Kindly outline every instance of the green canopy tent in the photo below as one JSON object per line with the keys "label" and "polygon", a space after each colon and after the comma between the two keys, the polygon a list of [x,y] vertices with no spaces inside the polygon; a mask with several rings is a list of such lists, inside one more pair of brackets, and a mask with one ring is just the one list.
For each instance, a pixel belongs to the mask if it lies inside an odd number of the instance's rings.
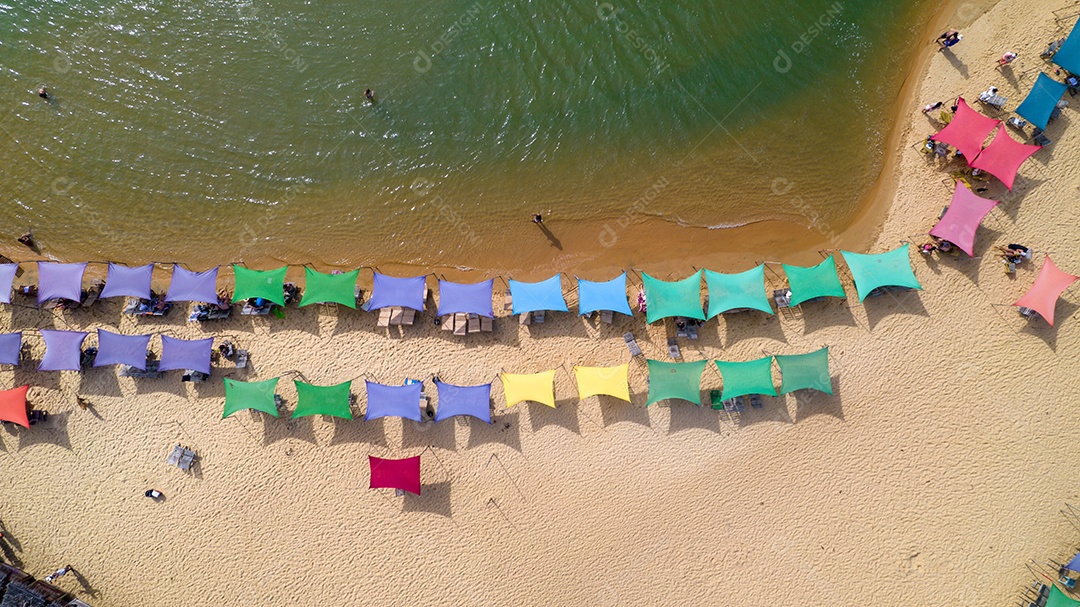
{"label": "green canopy tent", "polygon": [[785,394],[802,389],[814,389],[828,394],[832,394],[831,378],[829,368],[828,347],[824,347],[816,351],[797,355],[775,355],[781,371],[782,381],[780,393]]}
{"label": "green canopy tent", "polygon": [[299,307],[321,303],[338,303],[351,308],[356,309],[356,286],[359,270],[335,274],[325,274],[305,267],[305,289]]}
{"label": "green canopy tent", "polygon": [[263,271],[253,270],[234,264],[235,288],[232,302],[237,303],[253,298],[261,298],[272,302],[280,306],[284,306],[284,283],[287,267],[283,267],[273,270]]}
{"label": "green canopy tent", "polygon": [[246,382],[225,378],[225,403],[222,417],[223,419],[239,411],[250,409],[264,412],[275,417],[279,417],[275,399],[275,392],[278,382],[278,378],[254,382]]}
{"label": "green canopy tent", "polygon": [[907,243],[896,249],[878,254],[859,254],[846,251],[841,252],[851,272],[861,302],[875,290],[884,287],[898,287],[922,290],[921,286],[916,278],[910,262]]}
{"label": "green canopy tent", "polygon": [[702,270],[683,280],[671,282],[654,278],[643,272],[642,274],[646,300],[647,324],[666,318],[680,316],[700,320],[706,320],[701,304],[701,282]]}
{"label": "green canopy tent", "polygon": [[712,318],[722,313],[738,310],[753,309],[772,314],[774,313],[765,290],[764,273],[764,265],[760,265],[747,271],[734,274],[726,274],[705,270],[705,279],[709,294],[708,318]]}
{"label": "green canopy tent", "polygon": [[1080,606],[1080,600],[1073,599],[1068,596],[1055,585],[1052,584],[1049,594],[1045,603],[1045,607],[1075,607]]}
{"label": "green canopy tent", "polygon": [[773,382],[771,369],[772,365],[772,355],[764,358],[743,362],[733,362],[715,361],[723,380],[723,388],[721,399],[726,400],[740,396],[756,394],[775,396],[777,395]]}
{"label": "green canopy tent", "polygon": [[681,399],[701,406],[701,378],[708,361],[674,363],[651,360],[647,360],[649,380],[648,398],[647,406],[666,399]]}
{"label": "green canopy tent", "polygon": [[325,415],[353,420],[350,404],[350,397],[351,381],[344,382],[333,386],[318,386],[294,380],[298,395],[298,402],[292,418],[296,418],[317,415]]}
{"label": "green canopy tent", "polygon": [[831,255],[822,262],[812,267],[804,267],[781,264],[789,282],[789,288],[791,293],[790,306],[795,307],[807,301],[827,297],[845,298],[846,294],[840,282],[834,257]]}

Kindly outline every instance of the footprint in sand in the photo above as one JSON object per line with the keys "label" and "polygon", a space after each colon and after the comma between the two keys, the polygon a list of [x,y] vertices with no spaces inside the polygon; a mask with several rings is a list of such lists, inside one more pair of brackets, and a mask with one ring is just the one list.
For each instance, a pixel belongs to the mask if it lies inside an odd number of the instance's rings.
{"label": "footprint in sand", "polygon": [[919,553],[915,553],[907,557],[903,562],[903,568],[906,572],[913,573],[920,573],[924,570],[925,564],[925,560],[920,551]]}

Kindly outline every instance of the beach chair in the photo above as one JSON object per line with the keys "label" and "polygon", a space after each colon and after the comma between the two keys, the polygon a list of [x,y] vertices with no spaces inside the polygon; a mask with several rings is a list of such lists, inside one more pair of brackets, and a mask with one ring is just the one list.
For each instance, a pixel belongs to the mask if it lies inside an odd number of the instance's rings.
{"label": "beach chair", "polygon": [[103,283],[94,283],[87,289],[86,294],[81,303],[81,307],[90,307],[98,300],[101,290],[103,287]]}
{"label": "beach chair", "polygon": [[676,337],[687,338],[687,319],[683,317],[675,317],[676,329]]}
{"label": "beach chair", "polygon": [[480,316],[480,327],[482,332],[489,332],[489,333],[493,331],[493,319],[489,317],[485,316]]}
{"label": "beach chair", "polygon": [[140,378],[159,378],[163,375],[158,370],[160,362],[157,360],[152,360],[148,358],[145,364],[145,369],[141,369],[128,365],[121,365],[120,368],[119,376],[123,377]]}
{"label": "beach chair", "polygon": [[468,314],[467,319],[467,333],[477,333],[481,331],[480,323],[480,319],[479,315],[475,314]]}
{"label": "beach chair", "polygon": [[404,315],[403,309],[399,307],[389,307],[390,312],[389,325],[392,326],[401,326]]}
{"label": "beach chair", "polygon": [[632,357],[634,357],[642,355],[642,352],[635,339],[632,333],[628,332],[629,333],[624,334],[624,340]]}
{"label": "beach chair", "polygon": [[711,408],[715,410],[723,410],[724,408],[723,402],[721,398],[721,391],[717,389],[713,389],[709,391]]}
{"label": "beach chair", "polygon": [[996,92],[996,88],[992,88],[979,94],[979,101],[986,104],[1001,110],[1006,105],[1007,99]]}
{"label": "beach chair", "polygon": [[698,340],[698,330],[699,322],[696,320],[692,319],[687,322],[687,332],[689,340]]}
{"label": "beach chair", "polygon": [[533,312],[533,322],[537,324],[542,324],[545,322],[546,314],[546,310],[540,310]]}
{"label": "beach chair", "polygon": [[453,334],[456,335],[466,335],[467,331],[467,315],[464,313],[456,313],[452,316]]}
{"label": "beach chair", "polygon": [[379,311],[379,317],[377,321],[377,327],[388,327],[391,323],[391,316],[392,312],[391,308],[381,308]]}
{"label": "beach chair", "polygon": [[178,465],[179,461],[185,450],[181,445],[177,444],[173,449],[170,454],[167,458],[166,462],[167,466],[174,466]]}
{"label": "beach chair", "polygon": [[1018,308],[1018,313],[1026,318],[1031,319],[1037,318],[1039,316],[1037,312],[1031,308],[1022,306]]}
{"label": "beach chair", "polygon": [[526,312],[519,315],[519,325],[530,325],[532,322],[532,313]]}
{"label": "beach chair", "polygon": [[181,378],[181,382],[202,383],[210,376],[208,374],[198,371],[189,369],[185,371]]}
{"label": "beach chair", "polygon": [[504,311],[512,311],[512,297],[511,292],[507,291],[504,296]]}
{"label": "beach chair", "polygon": [[1058,51],[1060,47],[1063,43],[1065,39],[1056,40],[1049,43],[1048,47],[1042,52],[1040,56],[1046,58],[1052,57]]}
{"label": "beach chair", "polygon": [[681,358],[681,356],[677,342],[677,339],[673,337],[674,338],[668,338],[668,346],[669,356],[673,359],[677,359]]}
{"label": "beach chair", "polygon": [[190,471],[196,455],[194,451],[186,448],[183,448],[181,455],[177,463],[177,467],[185,471]]}
{"label": "beach chair", "polygon": [[743,397],[739,396],[722,401],[722,408],[728,411],[728,412],[741,413],[745,411]]}
{"label": "beach chair", "polygon": [[749,397],[749,401],[752,408],[762,408],[762,400],[761,395],[757,394],[750,394]]}
{"label": "beach chair", "polygon": [[401,324],[407,326],[412,326],[415,322],[417,311],[413,309],[409,308],[403,308],[402,313]]}
{"label": "beach chair", "polygon": [[609,310],[600,310],[600,321],[606,324],[613,324],[613,311]]}
{"label": "beach chair", "polygon": [[236,368],[239,369],[243,369],[247,367],[249,359],[249,351],[245,349],[241,349],[237,351]]}
{"label": "beach chair", "polygon": [[95,346],[82,350],[80,357],[80,372],[83,372],[92,367],[95,361],[98,350]]}
{"label": "beach chair", "polygon": [[1006,120],[1006,124],[1015,128],[1023,130],[1028,124],[1027,121],[1015,116],[1013,116]]}
{"label": "beach chair", "polygon": [[1048,138],[1044,133],[1038,133],[1032,137],[1032,143],[1039,146],[1044,147],[1051,145],[1054,142]]}

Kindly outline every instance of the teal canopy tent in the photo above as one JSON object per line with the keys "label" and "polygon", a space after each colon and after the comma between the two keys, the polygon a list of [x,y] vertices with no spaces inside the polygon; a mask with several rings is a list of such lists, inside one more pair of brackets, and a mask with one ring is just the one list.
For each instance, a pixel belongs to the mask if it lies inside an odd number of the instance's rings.
{"label": "teal canopy tent", "polygon": [[279,379],[273,378],[268,380],[253,382],[245,382],[227,378],[224,380],[225,390],[225,404],[222,417],[223,419],[239,411],[249,409],[260,411],[279,418],[275,400],[275,392]]}
{"label": "teal canopy tent", "polygon": [[1080,600],[1073,599],[1067,595],[1055,585],[1051,585],[1050,591],[1045,603],[1044,604],[1045,607],[1076,607],[1080,606]]}
{"label": "teal canopy tent", "polygon": [[824,347],[816,351],[797,355],[775,355],[776,359],[781,371],[782,381],[780,393],[785,394],[802,389],[811,389],[820,391],[828,394],[833,394],[829,367],[828,348]]}
{"label": "teal canopy tent", "polygon": [[353,420],[350,404],[350,395],[351,381],[329,386],[320,386],[294,380],[298,395],[298,401],[292,417],[296,418],[317,415],[324,415]]}
{"label": "teal canopy tent", "polygon": [[904,244],[896,249],[878,254],[859,254],[846,251],[841,252],[853,276],[860,303],[875,290],[884,287],[898,287],[922,290],[911,266],[908,249],[910,245]]}
{"label": "teal canopy tent", "polygon": [[356,286],[359,270],[335,274],[325,274],[306,267],[305,289],[299,307],[321,303],[337,303],[355,309],[356,305]]}
{"label": "teal canopy tent", "polygon": [[1073,74],[1080,74],[1080,30],[1075,23],[1068,36],[1053,56],[1052,61]]}
{"label": "teal canopy tent", "polygon": [[840,282],[834,257],[831,255],[822,262],[812,267],[791,266],[783,263],[782,267],[788,279],[791,295],[790,306],[797,306],[807,301],[827,297],[845,298],[846,295]]}
{"label": "teal canopy tent", "polygon": [[284,293],[283,288],[287,267],[283,267],[273,270],[263,271],[253,270],[234,264],[235,288],[233,299],[233,304],[254,298],[261,298],[272,302],[280,306],[284,306]]}
{"label": "teal canopy tent", "polygon": [[715,361],[723,379],[722,399],[726,400],[740,396],[756,394],[775,396],[777,395],[773,382],[771,370],[772,364],[772,355],[764,358],[743,362],[733,362]]}
{"label": "teal canopy tent", "polygon": [[734,274],[726,274],[705,270],[705,279],[708,290],[709,305],[708,318],[712,318],[722,313],[736,310],[753,309],[772,314],[774,313],[765,291],[764,264],[743,272]]}
{"label": "teal canopy tent", "polygon": [[706,320],[701,303],[701,284],[702,270],[683,280],[671,282],[654,278],[643,272],[642,276],[646,299],[647,324],[666,318],[679,316],[701,320]]}
{"label": "teal canopy tent", "polygon": [[1068,88],[1065,83],[1057,81],[1040,71],[1037,79],[1027,96],[1015,112],[1040,129],[1045,129],[1049,120],[1059,101]]}
{"label": "teal canopy tent", "polygon": [[647,406],[666,399],[678,399],[687,401],[697,405],[701,405],[701,398],[700,387],[702,374],[708,361],[676,363],[661,362],[651,359],[647,361],[649,378],[649,385]]}

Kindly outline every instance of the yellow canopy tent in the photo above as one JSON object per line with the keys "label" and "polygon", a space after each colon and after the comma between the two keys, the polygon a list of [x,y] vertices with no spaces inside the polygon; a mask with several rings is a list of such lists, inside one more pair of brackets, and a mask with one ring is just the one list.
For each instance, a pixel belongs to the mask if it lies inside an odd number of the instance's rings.
{"label": "yellow canopy tent", "polygon": [[502,381],[506,406],[508,407],[524,401],[531,401],[540,403],[555,408],[554,383],[555,370],[531,374],[518,374],[502,373],[500,377]]}
{"label": "yellow canopy tent", "polygon": [[628,363],[612,367],[597,367],[575,366],[574,370],[579,392],[579,398],[583,399],[600,394],[607,395],[630,402],[630,397],[628,383]]}

